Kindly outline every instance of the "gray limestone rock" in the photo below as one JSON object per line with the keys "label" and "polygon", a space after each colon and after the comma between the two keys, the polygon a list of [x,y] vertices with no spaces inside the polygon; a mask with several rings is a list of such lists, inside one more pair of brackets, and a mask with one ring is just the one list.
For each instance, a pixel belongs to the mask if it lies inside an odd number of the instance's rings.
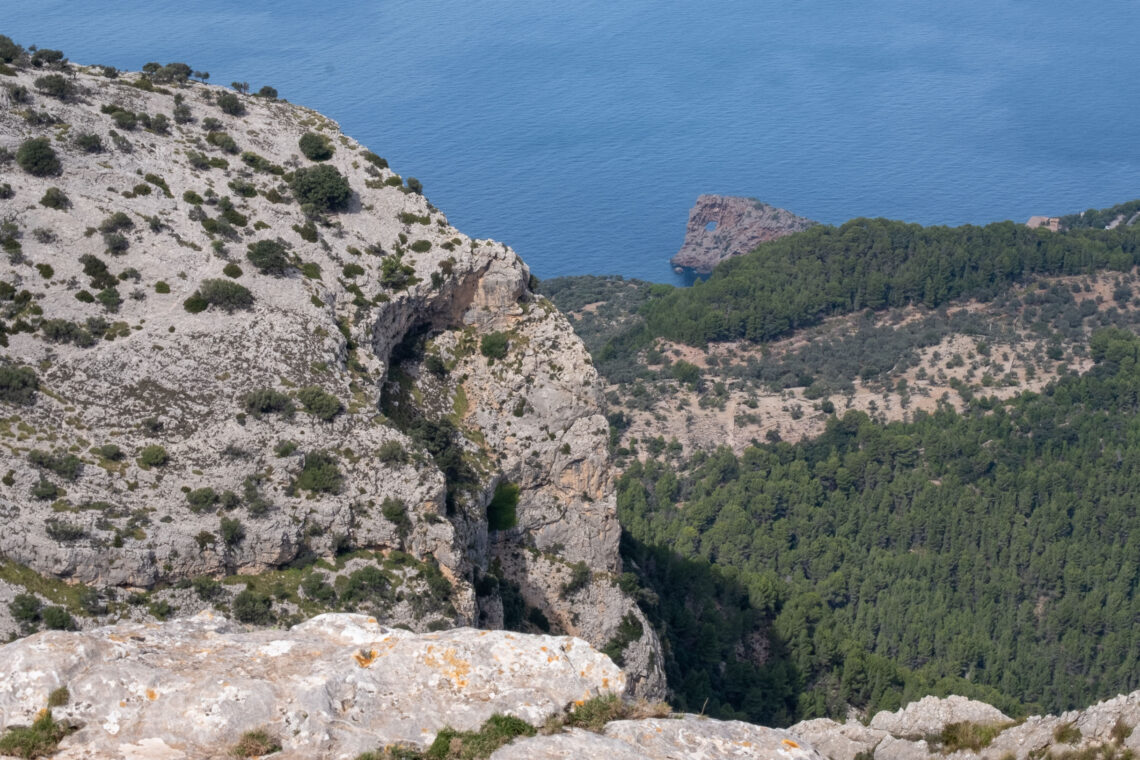
{"label": "gray limestone rock", "polygon": [[991,705],[954,695],[946,698],[929,696],[908,705],[895,712],[882,711],[876,714],[869,723],[870,728],[887,732],[897,737],[921,737],[940,733],[945,726],[951,723],[964,722],[994,724],[1008,722],[1009,718]]}
{"label": "gray limestone rock", "polygon": [[538,725],[571,702],[625,689],[625,675],[608,659],[579,639],[463,629],[425,635],[385,628],[363,615],[325,614],[288,630],[245,630],[207,612],[195,617],[162,624],[123,624],[77,633],[40,633],[0,647],[0,728],[31,723],[52,690],[65,685],[72,695],[69,704],[54,710],[55,717],[81,727],[64,741],[58,758],[123,758],[140,756],[143,747],[153,747],[160,757],[192,759],[225,755],[244,731],[265,727],[283,743],[283,758],[348,758],[391,742],[425,746],[445,724],[460,730],[475,730],[493,713],[507,713]]}
{"label": "gray limestone rock", "polygon": [[805,741],[831,760],[853,760],[859,753],[873,750],[888,735],[885,731],[873,729],[854,721],[841,724],[827,718],[818,718],[797,723],[787,729],[790,734]]}
{"label": "gray limestone rock", "polygon": [[926,740],[911,740],[898,738],[888,735],[877,745],[874,751],[874,760],[926,760],[932,755]]}
{"label": "gray limestone rock", "polygon": [[491,755],[492,760],[569,760],[573,758],[613,758],[617,760],[731,760],[737,758],[750,758],[774,760],[822,760],[822,755],[783,730],[762,727],[736,721],[719,721],[695,715],[686,715],[676,718],[660,718],[616,721],[606,725],[602,736],[579,730],[548,736],[519,740]]}

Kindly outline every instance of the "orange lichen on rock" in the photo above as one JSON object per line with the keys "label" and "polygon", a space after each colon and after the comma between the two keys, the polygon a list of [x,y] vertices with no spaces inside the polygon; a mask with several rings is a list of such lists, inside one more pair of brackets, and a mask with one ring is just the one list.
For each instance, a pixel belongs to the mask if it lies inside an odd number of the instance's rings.
{"label": "orange lichen on rock", "polygon": [[148,700],[153,701],[157,699],[157,693],[152,689],[147,689],[145,693]]}
{"label": "orange lichen on rock", "polygon": [[789,747],[798,749],[799,745],[794,740],[787,739],[782,740],[782,744]]}
{"label": "orange lichen on rock", "polygon": [[359,667],[366,668],[370,666],[375,660],[378,654],[374,649],[365,650],[361,649],[353,655]]}
{"label": "orange lichen on rock", "polygon": [[[469,662],[458,657],[454,648],[447,648],[440,656],[426,656],[424,661],[428,666],[438,670],[451,681],[456,688],[465,688],[468,684],[467,676],[471,673],[471,666]],[[431,651],[430,645],[427,651]]]}

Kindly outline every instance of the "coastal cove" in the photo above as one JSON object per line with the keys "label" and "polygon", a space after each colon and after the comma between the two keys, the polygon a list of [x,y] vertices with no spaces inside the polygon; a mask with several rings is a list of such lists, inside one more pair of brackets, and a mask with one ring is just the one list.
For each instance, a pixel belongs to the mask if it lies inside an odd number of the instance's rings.
{"label": "coastal cove", "polygon": [[677,281],[667,263],[682,241],[687,211],[698,194],[708,192],[751,196],[829,224],[857,216],[883,216],[926,224],[975,224],[1103,206],[1137,195],[1134,137],[1140,130],[1140,116],[1127,96],[1140,76],[1140,58],[1123,55],[1140,14],[1137,4],[1113,0],[1092,11],[1056,2],[966,2],[933,9],[889,0],[853,5],[832,0],[795,4],[725,0],[703,5],[687,2],[578,3],[558,8],[509,0],[475,5],[450,1],[310,4],[291,0],[255,7],[210,0],[195,4],[114,0],[91,5],[45,0],[32,7],[11,3],[0,9],[0,30],[18,40],[63,49],[70,58],[137,70],[147,60],[184,60],[225,86],[234,79],[278,87],[281,96],[329,114],[348,133],[390,160],[395,170],[421,178],[430,199],[461,229],[511,244],[540,277],[613,272],[657,281]]}

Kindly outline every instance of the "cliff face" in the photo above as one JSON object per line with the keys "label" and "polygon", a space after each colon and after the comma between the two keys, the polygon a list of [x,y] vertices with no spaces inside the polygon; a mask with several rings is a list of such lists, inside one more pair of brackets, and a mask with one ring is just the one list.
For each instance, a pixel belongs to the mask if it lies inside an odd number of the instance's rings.
{"label": "cliff face", "polygon": [[705,194],[700,196],[690,212],[685,239],[680,250],[670,261],[674,267],[691,269],[699,273],[710,273],[722,260],[747,253],[761,243],[806,229],[816,222],[749,198]]}
{"label": "cliff face", "polygon": [[[0,263],[5,374],[2,462],[0,556],[44,575],[101,589],[103,617],[143,614],[122,604],[126,592],[186,585],[191,578],[265,574],[298,565],[317,581],[277,596],[279,613],[298,617],[326,605],[366,608],[384,621],[420,628],[480,623],[573,632],[601,647],[616,638],[622,618],[641,614],[616,584],[618,529],[596,371],[562,315],[529,291],[529,269],[503,244],[470,239],[388,167],[322,116],[298,106],[191,83],[154,85],[131,74],[112,79],[72,66],[64,98],[41,94],[35,82],[45,71],[22,71],[6,79],[8,106],[0,115],[0,147],[7,149],[9,196],[0,202],[7,261]],[[663,688],[655,638],[647,627],[624,647],[636,692],[655,693]],[[43,137],[60,164],[55,171],[27,171],[21,150]],[[352,580],[336,555],[381,571]],[[184,598],[183,614],[227,597]],[[383,590],[360,602],[359,586],[370,578]],[[5,576],[0,603],[22,589]],[[18,393],[27,378],[36,392]]]}

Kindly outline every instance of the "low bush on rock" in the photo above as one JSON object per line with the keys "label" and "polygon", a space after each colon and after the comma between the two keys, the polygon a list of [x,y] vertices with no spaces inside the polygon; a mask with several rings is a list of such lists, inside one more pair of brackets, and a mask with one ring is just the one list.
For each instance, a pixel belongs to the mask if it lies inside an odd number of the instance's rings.
{"label": "low bush on rock", "polygon": [[61,173],[62,165],[48,138],[42,137],[38,138],[30,138],[22,142],[17,151],[16,156],[17,163],[26,173],[39,177],[53,176]]}
{"label": "low bush on rock", "polygon": [[239,310],[248,310],[252,308],[255,299],[253,295],[247,288],[231,280],[219,279],[207,279],[202,282],[197,291],[184,302],[184,308],[191,313],[198,313],[204,311],[211,306],[215,306],[229,313]]}

